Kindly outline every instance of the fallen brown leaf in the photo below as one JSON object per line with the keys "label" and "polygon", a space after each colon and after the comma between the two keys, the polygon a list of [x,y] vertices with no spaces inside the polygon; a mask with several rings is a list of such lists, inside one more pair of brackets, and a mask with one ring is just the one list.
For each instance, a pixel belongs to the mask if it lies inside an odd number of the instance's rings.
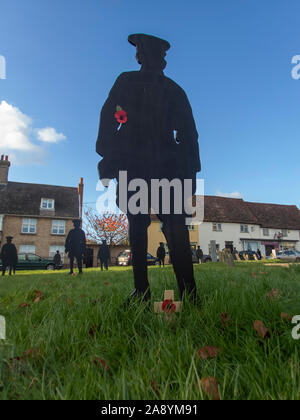
{"label": "fallen brown leaf", "polygon": [[66,302],[70,307],[72,304],[72,303],[70,299],[68,298],[67,297]]}
{"label": "fallen brown leaf", "polygon": [[228,314],[226,313],[222,313],[220,316],[223,326],[224,327],[226,328],[231,320]]}
{"label": "fallen brown leaf", "polygon": [[268,328],[266,328],[266,327],[262,321],[258,320],[254,322],[253,326],[256,331],[260,337],[264,339],[266,338],[270,338],[270,334]]}
{"label": "fallen brown leaf", "polygon": [[157,393],[158,391],[158,385],[157,381],[153,380],[151,380],[150,383],[150,385],[153,390],[153,391]]}
{"label": "fallen brown leaf", "polygon": [[110,369],[110,368],[106,362],[102,359],[101,358],[97,358],[94,360],[94,364],[98,367],[102,367],[107,371],[111,370]]}
{"label": "fallen brown leaf", "polygon": [[107,286],[109,286],[111,284],[108,282],[103,283]]}
{"label": "fallen brown leaf", "polygon": [[216,347],[206,346],[196,351],[195,356],[198,356],[201,360],[205,360],[211,358],[215,358],[221,351],[221,349]]}
{"label": "fallen brown leaf", "polygon": [[218,389],[218,384],[217,380],[213,377],[208,377],[200,380],[201,386],[206,395],[212,399],[217,401],[220,400],[220,397]]}
{"label": "fallen brown leaf", "polygon": [[281,319],[284,321],[292,321],[293,317],[289,314],[285,313],[281,313]]}
{"label": "fallen brown leaf", "polygon": [[256,278],[256,274],[253,272],[251,272],[251,274],[252,278]]}
{"label": "fallen brown leaf", "polygon": [[26,303],[23,303],[19,305],[19,308],[23,308],[30,307],[30,305]]}
{"label": "fallen brown leaf", "polygon": [[272,300],[279,300],[281,296],[280,295],[280,291],[277,289],[271,289],[273,290],[268,293],[267,293],[266,297]]}

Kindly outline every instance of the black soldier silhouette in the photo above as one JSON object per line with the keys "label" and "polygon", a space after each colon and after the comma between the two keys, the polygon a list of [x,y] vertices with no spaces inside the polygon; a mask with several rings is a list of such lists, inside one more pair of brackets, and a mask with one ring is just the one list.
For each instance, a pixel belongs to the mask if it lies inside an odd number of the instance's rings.
{"label": "black soldier silhouette", "polygon": [[108,264],[110,257],[110,250],[108,245],[107,244],[106,240],[103,240],[102,243],[99,248],[98,254],[98,258],[100,261],[101,270],[103,271],[103,265],[107,271],[108,269]]}
{"label": "black soldier silhouette", "polygon": [[76,258],[77,263],[79,271],[79,274],[82,274],[82,270],[83,260],[86,250],[86,237],[84,231],[80,227],[81,223],[80,220],[73,220],[74,228],[69,233],[66,239],[65,247],[65,251],[68,255],[70,260],[70,273],[68,274],[73,274],[74,266],[74,259]]}
{"label": "black soldier silhouette", "polygon": [[166,265],[165,264],[165,258],[166,254],[164,245],[161,241],[160,245],[157,250],[157,257],[159,261],[159,265],[162,266]]}
{"label": "black soldier silhouette", "polygon": [[[98,166],[99,176],[105,185],[108,179],[116,178],[118,182],[117,193],[117,203],[120,208],[127,213],[129,224],[129,238],[131,247],[135,289],[129,298],[142,297],[145,301],[151,298],[147,273],[147,229],[150,223],[151,196],[148,197],[148,214],[134,214],[126,209],[122,209],[120,183],[120,171],[127,171],[127,190],[131,180],[138,178],[146,181],[150,193],[151,179],[182,180],[189,179],[193,181],[193,193],[195,193],[196,175],[200,168],[198,136],[190,104],[184,90],[173,81],[165,76],[163,71],[166,66],[165,55],[171,44],[161,39],[143,34],[129,35],[128,41],[136,48],[136,58],[141,67],[140,71],[125,72],[118,77],[101,111],[99,132],[96,148],[97,153],[103,157]],[[164,214],[160,207],[157,215],[162,223],[162,230],[166,238],[179,289],[180,299],[185,294],[191,295],[194,300],[196,292],[188,228],[185,223],[186,213],[177,214],[174,208],[174,190],[171,188],[169,214]],[[136,192],[128,192],[128,201],[132,195]]]}
{"label": "black soldier silhouette", "polygon": [[58,269],[60,266],[62,262],[61,255],[58,249],[56,253],[54,256],[53,261],[55,265],[55,269]]}
{"label": "black soldier silhouette", "polygon": [[13,237],[9,236],[5,239],[7,239],[7,243],[3,245],[0,256],[2,261],[2,276],[4,276],[6,272],[7,268],[9,268],[9,275],[15,274],[16,267],[18,262],[18,257],[17,250],[15,246],[12,242]]}

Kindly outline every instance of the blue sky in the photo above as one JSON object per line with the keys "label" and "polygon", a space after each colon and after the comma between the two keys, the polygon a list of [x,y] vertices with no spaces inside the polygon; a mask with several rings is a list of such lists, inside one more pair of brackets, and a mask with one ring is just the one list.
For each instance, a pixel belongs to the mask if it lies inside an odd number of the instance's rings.
{"label": "blue sky", "polygon": [[[0,81],[0,101],[3,110],[0,131],[0,153],[9,153],[17,160],[10,170],[10,180],[76,186],[80,177],[85,177],[85,202],[95,202],[98,196],[96,191],[98,158],[95,148],[100,110],[115,79],[121,72],[138,69],[134,49],[126,40],[130,33],[142,32],[166,38],[173,45],[167,56],[168,65],[165,73],[184,88],[190,100],[199,133],[199,140],[203,170],[199,176],[205,179],[205,194],[240,192],[245,200],[300,205],[299,187],[300,169],[300,81],[292,78],[292,57],[300,54],[300,0],[188,0],[184,1],[174,0],[105,0],[0,0],[0,55],[5,57],[7,65],[7,79]],[[6,143],[12,138],[16,143],[15,150]],[[18,148],[17,139],[23,142],[23,148]]]}

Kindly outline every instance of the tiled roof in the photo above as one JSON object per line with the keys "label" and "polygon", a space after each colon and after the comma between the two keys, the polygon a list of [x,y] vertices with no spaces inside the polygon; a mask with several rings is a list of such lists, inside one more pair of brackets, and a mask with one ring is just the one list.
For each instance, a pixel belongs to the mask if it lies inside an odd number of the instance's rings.
{"label": "tiled roof", "polygon": [[258,221],[261,226],[267,228],[279,229],[283,229],[300,230],[300,210],[296,206],[290,205],[283,205],[271,204],[257,203],[245,202],[248,208]]}
{"label": "tiled roof", "polygon": [[[300,211],[296,206],[290,205],[284,205],[257,203],[247,202],[242,199],[237,199],[214,196],[204,196],[204,222],[230,223],[253,224],[259,225],[266,228],[300,230]],[[152,215],[152,220],[157,220],[156,216]]]}
{"label": "tiled roof", "polygon": [[[77,188],[35,184],[12,182],[8,182],[7,185],[0,185],[0,214],[30,216],[42,216],[40,215],[62,218],[79,218],[79,197]],[[53,199],[55,200],[55,212],[40,210],[41,201],[42,198]]]}
{"label": "tiled roof", "polygon": [[257,220],[254,214],[250,210],[245,202],[241,199],[237,199],[227,198],[215,196],[204,196],[204,222],[215,222],[234,223],[257,224]]}

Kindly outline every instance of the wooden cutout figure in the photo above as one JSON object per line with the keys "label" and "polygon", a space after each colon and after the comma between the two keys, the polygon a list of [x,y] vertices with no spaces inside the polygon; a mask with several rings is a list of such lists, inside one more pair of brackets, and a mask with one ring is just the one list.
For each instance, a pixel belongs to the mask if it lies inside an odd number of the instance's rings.
{"label": "wooden cutout figure", "polygon": [[244,254],[245,260],[248,261],[249,261],[249,255],[248,254]]}
{"label": "wooden cutout figure", "polygon": [[[148,302],[151,296],[147,273],[147,240],[148,228],[151,222],[151,209],[155,209],[155,214],[162,223],[162,230],[167,242],[178,286],[180,299],[187,293],[195,302],[197,298],[189,234],[186,222],[186,211],[184,190],[176,188],[176,201],[182,202],[181,211],[175,208],[174,191],[172,187],[168,199],[169,211],[165,211],[162,197],[163,189],[159,187],[160,193],[157,201],[150,193],[153,180],[181,181],[181,185],[186,185],[186,180],[190,180],[191,196],[196,192],[196,175],[201,169],[197,131],[190,103],[185,92],[180,86],[165,75],[166,62],[165,57],[171,46],[168,41],[146,34],[131,34],[128,38],[129,43],[136,48],[136,58],[141,67],[139,71],[124,72],[119,76],[111,90],[101,112],[96,151],[102,158],[98,165],[99,177],[106,188],[111,179],[117,179],[117,206],[127,215],[129,223],[129,237],[132,259],[134,282],[134,289],[128,299],[141,298]],[[143,183],[144,188],[140,188],[138,180]]]}
{"label": "wooden cutout figure", "polygon": [[241,261],[241,259],[238,253],[236,253],[235,256],[237,260],[237,261]]}
{"label": "wooden cutout figure", "polygon": [[256,255],[257,254],[253,254],[255,262],[256,261],[258,261],[258,259]]}
{"label": "wooden cutout figure", "polygon": [[174,290],[165,290],[164,297],[164,301],[162,302],[155,302],[154,305],[154,312],[157,313],[165,313],[167,321],[168,320],[169,320],[174,312],[180,312],[181,310],[181,302],[174,302]]}

